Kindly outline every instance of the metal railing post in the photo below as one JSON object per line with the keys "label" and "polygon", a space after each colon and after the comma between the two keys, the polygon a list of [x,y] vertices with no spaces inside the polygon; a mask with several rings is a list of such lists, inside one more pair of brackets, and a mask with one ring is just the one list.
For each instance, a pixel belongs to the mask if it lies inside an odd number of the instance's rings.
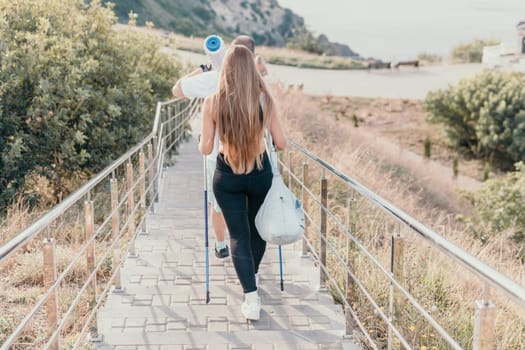
{"label": "metal railing post", "polygon": [[146,207],[146,187],[145,176],[146,178],[145,169],[145,155],[142,149],[139,153],[139,171],[140,183],[139,187],[140,191],[140,208],[145,209]]}
{"label": "metal railing post", "polygon": [[[148,184],[150,193],[149,196],[149,204],[151,207],[151,211],[154,212],[155,192],[156,185],[155,178],[155,169],[154,158],[153,147],[152,143],[148,143],[148,149],[147,147],[148,157],[149,179]],[[156,143],[153,140],[154,144]]]}
{"label": "metal railing post", "polygon": [[[308,174],[308,164],[306,161],[303,163],[302,176],[302,202],[304,210],[307,210],[308,196],[307,188]],[[304,233],[302,241],[302,256],[306,258],[308,251],[307,239],[308,231],[308,220],[306,217],[305,224]]]}
{"label": "metal railing post", "polygon": [[167,133],[168,135],[167,140],[167,144],[169,148],[175,141],[177,139],[173,129],[173,127],[172,112],[173,106],[171,105],[170,104],[167,108],[167,118],[168,124],[167,122],[168,128]]}
{"label": "metal railing post", "polygon": [[134,183],[133,166],[131,162],[132,161],[128,161],[127,165],[127,169],[128,199],[128,237],[130,241],[129,257],[137,257],[135,246],[135,212],[134,207],[135,203],[134,198]]}
{"label": "metal railing post", "polygon": [[288,151],[288,170],[289,168],[288,175],[288,187],[292,190],[291,188],[292,184],[292,155],[291,151]]}
{"label": "metal railing post", "polygon": [[178,143],[179,135],[178,125],[179,123],[179,114],[176,107],[172,105],[171,107],[170,105],[170,112],[168,116],[169,120],[170,120],[168,132],[172,137],[171,148],[169,149],[173,152],[176,152]]}
{"label": "metal railing post", "polygon": [[489,286],[485,283],[483,300],[479,300],[475,301],[474,341],[473,350],[491,350],[495,348],[495,340],[494,333],[495,329],[496,307],[489,299]]}
{"label": "metal railing post", "polygon": [[[345,318],[345,336],[352,336],[355,323],[351,311],[352,304],[355,300],[355,283],[350,273],[347,273],[346,278],[346,287],[345,285],[346,293]],[[346,227],[352,235],[355,234],[355,222],[352,220],[354,199],[352,198],[348,198],[346,206],[347,207],[346,220]],[[353,256],[354,245],[352,240],[347,235],[346,242],[346,262],[349,271],[353,270],[355,266]]]}
{"label": "metal railing post", "polygon": [[326,257],[327,259],[326,250],[327,228],[327,179],[323,169],[323,173],[321,179],[321,191],[320,195],[321,199],[320,228],[320,252],[319,256],[320,260],[319,264],[320,270],[320,290],[326,290],[327,288],[326,284],[327,278],[324,268],[326,268]]}
{"label": "metal railing post", "polygon": [[[158,193],[159,189],[159,182],[161,169],[160,168],[161,156],[161,152],[162,144],[161,146],[162,137],[161,133],[163,129],[161,124],[158,134],[153,139],[153,153],[155,158],[153,174],[153,190],[154,196],[152,199],[154,203],[159,203],[159,197]],[[161,112],[162,115],[162,109]]]}
{"label": "metal railing post", "polygon": [[[391,272],[394,279],[400,283],[402,282],[403,276],[404,239],[399,233],[392,235],[391,246]],[[392,323],[399,322],[402,308],[401,301],[402,303],[402,296],[400,292],[394,288],[394,286],[391,282],[390,286],[389,297],[389,318]],[[394,341],[391,328],[389,326],[387,344],[387,349],[391,350],[394,343]]]}
{"label": "metal railing post", "polygon": [[176,136],[177,134],[177,145],[179,144],[180,140],[183,137],[183,133],[184,131],[180,123],[179,119],[182,119],[182,116],[180,112],[180,103],[178,103],[174,105],[175,112],[177,117],[177,126],[176,124],[177,129],[176,132],[177,130]]}
{"label": "metal railing post", "polygon": [[139,185],[140,197],[140,203],[141,215],[143,218],[141,228],[141,234],[147,234],[146,223],[147,216],[146,213],[146,183],[145,160],[145,155],[142,149],[139,153],[139,175],[140,181]]}
{"label": "metal railing post", "polygon": [[119,239],[120,231],[120,223],[118,203],[118,180],[115,178],[111,178],[111,199],[112,221],[112,238],[114,246],[113,251],[113,262],[112,266],[113,270],[113,273],[115,277],[113,281],[113,292],[122,292],[123,290],[121,283],[120,266],[121,255],[120,238]]}
{"label": "metal railing post", "polygon": [[[55,282],[57,277],[57,273],[55,255],[55,241],[49,238],[44,240],[43,244],[44,280],[44,286],[48,291]],[[50,295],[46,302],[47,320],[48,325],[47,328],[47,332],[48,336],[51,336],[57,328],[58,320],[58,294],[55,289]],[[60,336],[59,334],[52,344],[50,349],[55,350],[59,350]]]}
{"label": "metal railing post", "polygon": [[[88,200],[84,202],[85,222],[85,229],[86,241],[92,240],[94,233],[94,205],[92,200]],[[92,242],[88,247],[86,254],[87,267],[88,275],[95,269],[95,242]],[[91,305],[96,305],[97,295],[97,287],[96,274],[94,279],[91,283],[91,290],[92,297],[90,301]],[[99,341],[98,330],[96,326],[93,326],[90,331],[90,341]]]}
{"label": "metal railing post", "polygon": [[[169,157],[169,139],[168,141],[169,135],[169,125],[168,127],[166,123],[166,127],[164,129],[164,124],[161,128],[162,131],[161,136],[161,140],[160,144],[161,144],[159,155],[159,160],[160,168],[159,166],[160,171],[158,179],[159,179],[159,187],[160,185],[160,179],[165,177],[164,176],[164,172],[166,165],[166,163],[169,162],[169,158],[168,159],[168,161],[166,161],[166,157],[168,157]],[[160,199],[160,191],[156,194],[159,196],[159,201]]]}
{"label": "metal railing post", "polygon": [[173,106],[174,111],[173,121],[174,119],[174,124],[171,129],[170,132],[172,132],[174,136],[174,146],[173,144],[174,151],[177,151],[180,140],[182,129],[180,125],[181,116],[176,107],[177,106]]}
{"label": "metal railing post", "polygon": [[[94,208],[93,201],[89,200],[84,202],[85,222],[85,238],[86,242],[92,240],[94,233]],[[88,275],[94,270],[95,266],[95,242],[93,242],[88,245],[88,248],[86,254],[87,271]],[[91,282],[92,296],[92,302],[94,302],[97,296],[96,291],[96,275],[94,281]]]}

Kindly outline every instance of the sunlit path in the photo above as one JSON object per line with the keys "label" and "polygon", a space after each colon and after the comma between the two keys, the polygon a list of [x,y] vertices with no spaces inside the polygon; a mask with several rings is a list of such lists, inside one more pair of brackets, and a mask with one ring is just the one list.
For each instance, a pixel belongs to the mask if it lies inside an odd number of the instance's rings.
{"label": "sunlit path", "polygon": [[[160,190],[160,200],[153,214],[148,215],[147,235],[139,235],[136,241],[138,257],[128,257],[123,265],[122,274],[123,293],[112,293],[99,315],[99,332],[102,342],[95,343],[99,349],[271,349],[350,349],[352,344],[343,345],[344,317],[341,305],[335,305],[330,293],[317,291],[316,284],[319,280],[319,270],[314,267],[311,259],[300,256],[301,244],[284,247],[284,291],[280,291],[278,253],[277,247],[270,246],[261,264],[260,291],[263,307],[260,321],[247,323],[241,314],[242,292],[230,259],[217,260],[210,251],[210,288],[211,302],[206,306],[204,228],[202,174],[202,158],[197,149],[196,141],[193,137],[190,142],[182,145],[172,167],[166,168]],[[210,247],[213,243],[213,232],[210,231]]]}

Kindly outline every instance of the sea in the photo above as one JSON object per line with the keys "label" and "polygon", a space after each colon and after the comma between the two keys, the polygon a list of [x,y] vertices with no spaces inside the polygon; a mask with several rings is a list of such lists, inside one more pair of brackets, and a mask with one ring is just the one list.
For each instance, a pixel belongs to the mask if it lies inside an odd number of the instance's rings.
{"label": "sea", "polygon": [[454,46],[471,42],[476,39],[492,39],[518,48],[518,39],[516,25],[521,21],[525,21],[525,0],[277,0],[281,6],[288,8],[305,19],[306,26],[317,35],[324,34],[328,36],[329,40],[345,44],[363,57],[372,57],[389,61],[394,61],[414,59],[421,53],[435,54],[447,58]]}

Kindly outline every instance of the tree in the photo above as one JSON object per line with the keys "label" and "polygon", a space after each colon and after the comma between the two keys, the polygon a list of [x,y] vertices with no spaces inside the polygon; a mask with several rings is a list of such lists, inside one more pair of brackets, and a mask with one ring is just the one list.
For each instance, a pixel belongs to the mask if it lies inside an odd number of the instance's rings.
{"label": "tree", "polygon": [[20,192],[31,193],[32,189],[24,188],[27,179],[37,176],[46,177],[53,186],[57,200],[71,190],[65,185],[72,176],[95,173],[119,156],[151,130],[156,101],[169,96],[171,86],[178,75],[178,68],[168,57],[159,53],[160,40],[134,30],[114,31],[116,18],[110,6],[103,6],[99,0],[95,0],[86,5],[83,1],[69,0],[14,1],[0,0],[0,11],[3,15],[0,27],[0,206],[4,207]]}

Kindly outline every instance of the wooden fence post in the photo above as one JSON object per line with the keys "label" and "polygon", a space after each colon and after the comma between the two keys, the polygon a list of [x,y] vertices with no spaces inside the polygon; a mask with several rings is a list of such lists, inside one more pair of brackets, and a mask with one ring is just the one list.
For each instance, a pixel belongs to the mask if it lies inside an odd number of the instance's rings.
{"label": "wooden fence post", "polygon": [[113,292],[118,293],[123,291],[121,283],[120,267],[119,266],[121,258],[120,235],[120,218],[118,204],[119,195],[118,188],[118,180],[115,178],[111,178],[111,197],[112,219],[112,238],[114,246],[113,251],[113,262],[112,266],[115,277],[113,281]]}
{"label": "wooden fence post", "polygon": [[327,258],[326,251],[327,227],[327,179],[325,176],[324,171],[321,180],[321,211],[320,215],[321,220],[320,225],[320,252],[319,256],[320,260],[319,264],[320,272],[320,285],[319,289],[325,291],[327,288],[326,284],[327,278],[325,271]]}
{"label": "wooden fence post", "polygon": [[[347,271],[346,280],[346,294],[345,317],[345,335],[350,337],[353,335],[353,331],[355,327],[355,323],[351,312],[352,304],[355,300],[355,286],[354,281],[350,273]],[[355,223],[352,219],[354,207],[354,198],[348,198],[346,206],[347,210],[346,217],[346,226],[351,235],[355,235]],[[346,239],[347,244],[346,248],[347,252],[347,266],[350,271],[354,270],[354,262],[353,255],[354,245],[352,240],[348,237]]]}
{"label": "wooden fence post", "polygon": [[475,303],[474,339],[473,350],[491,350],[495,348],[495,329],[496,307],[489,299],[489,285],[484,286],[483,300],[477,300]]}
{"label": "wooden fence post", "polygon": [[134,183],[133,166],[130,160],[127,164],[127,168],[128,200],[128,237],[130,241],[130,246],[129,257],[137,257],[135,246],[135,230],[136,226],[135,221],[135,213],[134,206],[135,208],[134,191]]}
{"label": "wooden fence post", "polygon": [[[47,291],[55,282],[57,277],[57,273],[55,255],[55,243],[53,239],[45,239],[43,243],[44,277],[44,286]],[[47,328],[47,333],[49,337],[55,332],[58,322],[58,294],[56,288],[50,295],[46,302],[47,318],[48,327]],[[53,350],[59,350],[59,336],[57,336],[56,340],[52,343],[51,348]]]}
{"label": "wooden fence post", "polygon": [[[302,175],[302,204],[305,211],[306,212],[308,205],[308,193],[307,189],[308,189],[307,185],[308,179],[308,164],[305,160],[303,164]],[[305,217],[305,224],[304,233],[302,241],[302,256],[306,258],[308,251],[307,241],[308,229],[308,221],[309,221],[307,217]]]}

